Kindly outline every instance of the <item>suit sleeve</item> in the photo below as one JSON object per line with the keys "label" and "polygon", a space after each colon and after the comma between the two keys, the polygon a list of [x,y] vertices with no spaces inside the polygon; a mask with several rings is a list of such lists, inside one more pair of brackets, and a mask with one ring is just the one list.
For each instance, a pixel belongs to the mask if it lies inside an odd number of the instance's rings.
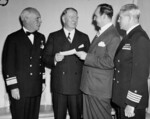
{"label": "suit sleeve", "polygon": [[143,96],[143,94],[146,90],[144,89],[147,89],[147,82],[149,71],[150,54],[149,52],[150,50],[150,42],[145,37],[141,36],[137,37],[136,38],[136,42],[134,42],[132,52],[133,50],[133,58],[132,63],[133,61],[132,70],[132,76],[130,80],[130,86],[127,95],[126,100],[126,104],[131,106],[136,107],[141,100]]}
{"label": "suit sleeve", "polygon": [[112,69],[114,67],[114,63],[113,62],[115,53],[118,46],[120,42],[120,38],[116,36],[117,37],[113,37],[112,39],[107,45],[106,51],[103,57],[100,56],[96,54],[92,53],[87,53],[87,56],[85,60],[85,65],[97,68],[104,69]]}
{"label": "suit sleeve", "polygon": [[84,42],[85,46],[84,51],[87,52],[88,52],[90,45],[90,41],[88,36],[86,34],[85,37],[82,39],[85,39],[85,44]]}
{"label": "suit sleeve", "polygon": [[18,88],[18,83],[16,75],[16,62],[17,64],[16,57],[16,50],[15,43],[15,39],[14,39],[9,36],[6,39],[6,41],[4,45],[3,54],[3,70],[5,82],[8,90],[9,90],[13,89]]}
{"label": "suit sleeve", "polygon": [[46,67],[51,68],[54,66],[54,60],[55,54],[53,54],[53,45],[54,41],[52,40],[54,40],[52,34],[50,34],[48,38],[47,42],[44,49],[43,56],[43,62],[45,63]]}

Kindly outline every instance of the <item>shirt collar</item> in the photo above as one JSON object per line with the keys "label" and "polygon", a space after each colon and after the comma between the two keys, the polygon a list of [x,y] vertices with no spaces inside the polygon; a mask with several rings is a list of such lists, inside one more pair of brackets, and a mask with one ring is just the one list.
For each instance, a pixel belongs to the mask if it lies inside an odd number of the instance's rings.
{"label": "shirt collar", "polygon": [[24,27],[23,26],[23,31],[24,29],[25,33],[30,31],[28,30]]}
{"label": "shirt collar", "polygon": [[67,38],[69,32],[71,34],[69,35],[74,35],[75,31],[75,29],[74,29],[71,31],[69,31],[65,28],[63,28],[66,36]]}
{"label": "shirt collar", "polygon": [[128,33],[136,27],[140,25],[138,24],[137,24],[133,26],[127,30],[126,34],[130,34]]}
{"label": "shirt collar", "polygon": [[109,23],[102,27],[101,28],[97,34],[99,36],[105,31],[112,25],[112,22]]}

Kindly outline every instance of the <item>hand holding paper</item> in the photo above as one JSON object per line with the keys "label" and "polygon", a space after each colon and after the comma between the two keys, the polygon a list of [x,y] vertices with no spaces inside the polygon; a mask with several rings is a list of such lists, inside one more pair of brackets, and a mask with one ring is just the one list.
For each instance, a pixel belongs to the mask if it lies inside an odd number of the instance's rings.
{"label": "hand holding paper", "polygon": [[83,51],[78,51],[77,53],[76,51],[76,55],[82,60],[86,60],[85,59],[87,55],[87,53]]}
{"label": "hand holding paper", "polygon": [[62,61],[64,59],[64,55],[59,54],[61,53],[56,53],[55,57],[55,61],[58,62]]}

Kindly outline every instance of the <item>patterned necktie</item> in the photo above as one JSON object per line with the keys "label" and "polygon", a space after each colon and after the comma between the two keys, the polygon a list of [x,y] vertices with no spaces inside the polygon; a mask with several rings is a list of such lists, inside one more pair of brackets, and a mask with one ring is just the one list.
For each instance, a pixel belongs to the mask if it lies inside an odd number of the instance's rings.
{"label": "patterned necktie", "polygon": [[68,37],[67,38],[71,44],[71,42],[70,33],[68,33]]}

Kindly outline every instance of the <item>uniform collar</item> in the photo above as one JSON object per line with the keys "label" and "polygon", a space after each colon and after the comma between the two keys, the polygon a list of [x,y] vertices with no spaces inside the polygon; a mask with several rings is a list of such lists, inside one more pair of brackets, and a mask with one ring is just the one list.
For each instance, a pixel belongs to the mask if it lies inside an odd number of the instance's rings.
{"label": "uniform collar", "polygon": [[130,31],[131,31],[136,27],[140,25],[138,24],[137,24],[133,26],[128,29],[126,33],[128,35]]}

